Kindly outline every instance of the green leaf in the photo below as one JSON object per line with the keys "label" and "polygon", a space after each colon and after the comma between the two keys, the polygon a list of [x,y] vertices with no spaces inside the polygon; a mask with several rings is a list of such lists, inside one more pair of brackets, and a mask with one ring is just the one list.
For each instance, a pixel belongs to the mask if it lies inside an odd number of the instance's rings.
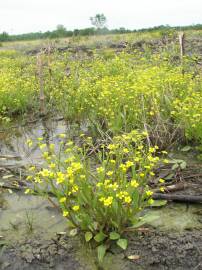
{"label": "green leaf", "polygon": [[178,163],[176,163],[172,166],[172,170],[176,170],[179,166]]}
{"label": "green leaf", "polygon": [[190,150],[191,148],[191,146],[186,146],[182,148],[181,151],[186,152]]}
{"label": "green leaf", "polygon": [[153,205],[152,203],[152,207],[158,207],[163,206],[167,204],[167,201],[165,200],[154,200]]}
{"label": "green leaf", "polygon": [[111,232],[110,235],[110,239],[112,240],[116,240],[120,238],[120,235],[119,234],[115,232]]}
{"label": "green leaf", "polygon": [[144,221],[144,223],[149,223],[159,218],[159,215],[155,214],[157,213],[153,213],[149,212],[151,213],[146,214],[142,217],[142,221]]}
{"label": "green leaf", "polygon": [[174,173],[172,173],[168,175],[163,179],[169,180],[173,178],[174,177]]}
{"label": "green leaf", "polygon": [[139,227],[145,224],[146,222],[143,220],[141,220],[137,222],[131,227],[128,228],[134,228],[134,229]]}
{"label": "green leaf", "polygon": [[100,233],[96,234],[94,238],[96,242],[101,242],[108,236],[106,235],[102,232],[98,232]]}
{"label": "green leaf", "polygon": [[86,242],[88,242],[93,238],[93,234],[90,232],[86,232],[85,234],[85,238]]}
{"label": "green leaf", "polygon": [[98,256],[98,260],[100,263],[103,262],[103,259],[106,253],[107,248],[106,247],[105,245],[101,245],[97,247]]}
{"label": "green leaf", "polygon": [[147,214],[146,214],[142,217],[141,218],[138,222],[134,224],[131,228],[137,228],[147,223],[149,224],[149,223],[154,221],[155,220],[159,218],[159,216],[157,214],[153,213],[149,213]]}
{"label": "green leaf", "polygon": [[127,239],[120,239],[115,243],[118,243],[116,244],[124,250],[126,250],[127,246],[128,246],[128,242]]}
{"label": "green leaf", "polygon": [[180,165],[181,170],[182,169],[185,169],[187,165],[187,164],[184,160]]}
{"label": "green leaf", "polygon": [[69,235],[73,237],[73,236],[77,235],[78,232],[77,229],[72,229],[71,231],[70,229]]}

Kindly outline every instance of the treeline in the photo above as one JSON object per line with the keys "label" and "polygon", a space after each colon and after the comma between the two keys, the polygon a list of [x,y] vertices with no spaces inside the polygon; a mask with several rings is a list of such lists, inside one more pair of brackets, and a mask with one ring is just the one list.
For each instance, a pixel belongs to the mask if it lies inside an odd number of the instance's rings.
{"label": "treeline", "polygon": [[9,41],[14,41],[44,39],[53,39],[65,37],[82,36],[102,35],[107,34],[121,34],[125,33],[142,32],[151,32],[160,31],[165,32],[169,30],[177,31],[182,30],[186,31],[187,30],[202,30],[202,24],[196,24],[198,25],[184,26],[180,26],[172,27],[168,25],[162,25],[150,28],[146,28],[137,30],[132,30],[126,29],[122,27],[118,29],[114,29],[110,30],[105,27],[101,29],[97,29],[92,27],[90,28],[80,29],[76,29],[72,31],[68,30],[63,26],[61,25],[57,26],[57,29],[52,31],[41,32],[37,32],[22,34],[14,35],[10,35],[6,32],[1,33],[0,36],[0,42]]}

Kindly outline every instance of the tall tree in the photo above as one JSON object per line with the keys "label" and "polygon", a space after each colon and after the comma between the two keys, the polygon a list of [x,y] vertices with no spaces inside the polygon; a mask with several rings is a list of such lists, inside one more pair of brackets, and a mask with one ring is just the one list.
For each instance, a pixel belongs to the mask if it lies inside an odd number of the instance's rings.
{"label": "tall tree", "polygon": [[94,26],[98,29],[101,29],[107,26],[106,25],[107,20],[104,14],[96,14],[94,17],[90,17],[91,24]]}

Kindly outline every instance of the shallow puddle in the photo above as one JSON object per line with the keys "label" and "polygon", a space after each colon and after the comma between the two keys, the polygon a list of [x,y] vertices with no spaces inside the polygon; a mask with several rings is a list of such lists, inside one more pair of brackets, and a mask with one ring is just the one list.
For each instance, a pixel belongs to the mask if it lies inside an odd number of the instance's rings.
{"label": "shallow puddle", "polygon": [[[60,138],[59,140],[58,135],[62,133],[68,134],[69,138],[77,137],[79,134],[79,132],[83,132],[87,131],[85,124],[80,126],[67,124],[64,120],[58,121],[50,119],[48,120],[42,120],[34,124],[29,125],[24,127],[20,126],[16,128],[5,129],[5,132],[0,131],[0,166],[24,166],[28,164],[33,163],[41,162],[41,153],[37,146],[38,141],[37,138],[43,138],[43,142],[48,144],[53,143],[57,146],[59,146]],[[33,146],[29,148],[26,142],[30,138],[33,142]]]}
{"label": "shallow puddle", "polygon": [[62,231],[62,232],[67,230],[67,220],[61,216],[58,210],[53,207],[47,200],[41,197],[37,196],[26,195],[19,193],[15,193],[11,194],[7,194],[1,195],[0,217],[0,235],[4,237],[7,241],[11,241],[18,240],[24,237],[40,233],[42,237],[41,238],[47,239]]}
{"label": "shallow puddle", "polygon": [[185,230],[202,229],[202,208],[200,203],[199,205],[189,204],[171,203],[159,209],[153,209],[154,213],[158,216],[160,217],[150,223],[150,225],[154,226],[160,230],[164,230],[182,232]]}

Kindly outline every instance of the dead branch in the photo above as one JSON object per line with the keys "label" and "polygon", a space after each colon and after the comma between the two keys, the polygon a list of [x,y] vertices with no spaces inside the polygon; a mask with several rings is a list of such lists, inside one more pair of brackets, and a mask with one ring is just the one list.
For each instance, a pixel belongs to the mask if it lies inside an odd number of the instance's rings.
{"label": "dead branch", "polygon": [[152,196],[153,199],[156,200],[164,200],[177,202],[186,203],[202,203],[202,196],[183,195],[164,194],[158,193],[154,193]]}

